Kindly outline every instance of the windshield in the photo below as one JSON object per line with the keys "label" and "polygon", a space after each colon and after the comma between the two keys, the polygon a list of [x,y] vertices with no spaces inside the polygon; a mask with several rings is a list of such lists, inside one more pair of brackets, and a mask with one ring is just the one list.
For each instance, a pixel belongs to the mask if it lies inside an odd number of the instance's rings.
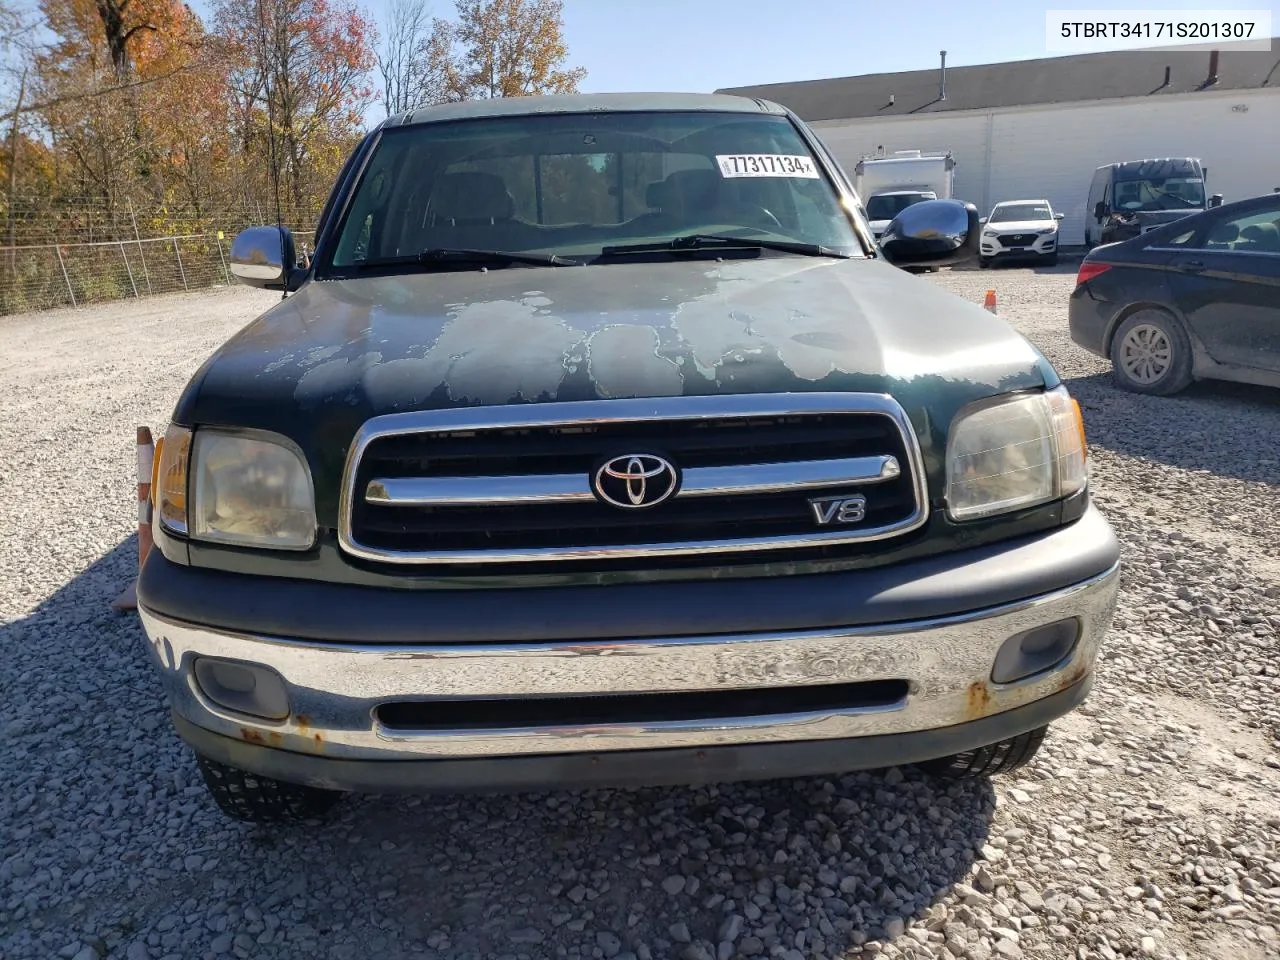
{"label": "windshield", "polygon": [[1053,215],[1051,209],[1047,204],[1037,203],[1018,203],[999,205],[995,207],[988,222],[1008,222],[1053,220]]}
{"label": "windshield", "polygon": [[880,195],[870,197],[866,205],[866,211],[868,219],[876,221],[881,220],[892,220],[904,209],[916,203],[929,199],[928,195],[923,193]]}
{"label": "windshield", "polygon": [[[589,263],[605,249],[703,234],[814,245],[847,257],[864,254],[849,215],[796,128],[786,118],[734,113],[623,112],[576,115],[539,114],[413,125],[384,131],[358,183],[328,260],[337,275],[384,266],[449,262],[423,251],[496,251],[547,254]],[[738,247],[737,255],[768,256],[797,255],[784,247]],[[687,247],[665,255],[691,256]]]}
{"label": "windshield", "polygon": [[1158,211],[1176,209],[1203,208],[1205,199],[1203,179],[1196,177],[1138,179],[1116,181],[1114,208],[1123,211]]}

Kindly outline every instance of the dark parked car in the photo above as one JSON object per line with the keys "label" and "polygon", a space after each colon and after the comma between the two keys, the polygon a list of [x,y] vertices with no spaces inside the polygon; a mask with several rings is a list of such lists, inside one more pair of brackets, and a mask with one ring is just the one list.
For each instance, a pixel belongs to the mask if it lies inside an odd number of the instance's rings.
{"label": "dark parked car", "polygon": [[1135,392],[1165,395],[1176,393],[1198,378],[1280,386],[1280,194],[1271,194],[1229,204],[1168,224],[1126,241],[1093,249],[1082,262],[1068,308],[1071,339],[1094,354],[1111,360],[1117,382]]}
{"label": "dark parked car", "polygon": [[926,201],[901,211],[876,244],[848,179],[804,123],[776,103],[718,95],[617,95],[488,100],[427,108],[386,120],[359,145],[332,191],[309,264],[298,266],[289,230],[256,227],[235,238],[231,268],[246,284],[295,291],[215,351],[181,394],[158,455],[155,545],[140,573],[137,604],[175,720],[223,811],[246,820],[300,817],[325,809],[344,791],[517,789],[795,776],[918,762],[949,778],[1014,770],[1035,755],[1049,725],[1085,698],[1118,590],[1119,545],[1090,496],[1081,411],[1043,355],[1001,319],[899,268],[971,258],[978,252],[978,210],[956,201]]}

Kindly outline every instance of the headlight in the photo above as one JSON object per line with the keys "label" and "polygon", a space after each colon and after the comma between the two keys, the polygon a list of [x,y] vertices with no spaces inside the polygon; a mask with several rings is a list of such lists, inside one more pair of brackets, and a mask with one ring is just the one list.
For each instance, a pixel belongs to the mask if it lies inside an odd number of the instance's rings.
{"label": "headlight", "polygon": [[1086,449],[1083,422],[1078,404],[1062,386],[1049,391],[982,404],[958,415],[951,427],[947,451],[947,506],[953,520],[966,520],[998,514],[1066,497],[1082,489],[1087,481]]}
{"label": "headlight", "polygon": [[195,437],[192,459],[190,534],[195,538],[209,541],[281,549],[308,549],[314,544],[316,528],[313,487],[309,471],[301,453],[283,437],[266,439],[259,435],[231,434],[213,430],[198,430]]}
{"label": "headlight", "polygon": [[162,527],[172,533],[184,535],[188,532],[187,517],[187,488],[189,459],[192,431],[186,428],[170,425],[161,441],[155,471],[155,482],[154,493],[157,516]]}
{"label": "headlight", "polygon": [[315,541],[316,526],[313,488],[309,470],[300,452],[284,437],[230,433],[209,429],[198,430],[193,439],[190,429],[171,427],[165,436],[157,476],[158,513],[163,526],[171,532],[190,535],[193,539],[246,546],[297,550],[310,548]]}
{"label": "headlight", "polygon": [[995,231],[987,230],[983,232],[982,236],[986,238],[995,238],[997,235]]}
{"label": "headlight", "polygon": [[1049,235],[1057,233],[1057,226],[1039,230],[1038,233],[1041,235]]}

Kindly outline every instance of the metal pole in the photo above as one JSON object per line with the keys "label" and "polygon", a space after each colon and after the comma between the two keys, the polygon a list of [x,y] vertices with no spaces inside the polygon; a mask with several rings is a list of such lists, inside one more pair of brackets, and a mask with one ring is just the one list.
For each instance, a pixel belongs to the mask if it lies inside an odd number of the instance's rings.
{"label": "metal pole", "polygon": [[135,298],[138,298],[138,292],[130,264],[129,264],[123,242],[120,242],[119,247],[121,254],[127,270]]}
{"label": "metal pole", "polygon": [[216,237],[215,238],[215,242],[224,274],[225,281],[229,286],[231,282],[225,258],[221,248],[221,239]]}
{"label": "metal pole", "polygon": [[66,283],[73,307],[78,307],[72,286],[65,265],[60,246],[55,244],[55,249],[64,279]]}
{"label": "metal pole", "polygon": [[177,261],[184,286],[184,290],[188,289],[187,281],[181,259],[177,239],[175,236],[173,239],[173,244]]}
{"label": "metal pole", "polygon": [[135,234],[135,240],[138,246],[139,253],[149,295],[153,293],[148,269],[146,263],[135,214],[131,198],[128,201],[133,227]]}

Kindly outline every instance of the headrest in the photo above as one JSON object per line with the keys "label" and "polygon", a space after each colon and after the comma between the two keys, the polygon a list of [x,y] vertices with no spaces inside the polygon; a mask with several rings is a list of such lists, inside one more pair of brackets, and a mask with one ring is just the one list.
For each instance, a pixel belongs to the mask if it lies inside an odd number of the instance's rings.
{"label": "headrest", "polygon": [[1245,227],[1240,233],[1240,239],[1255,243],[1268,249],[1280,249],[1280,230],[1274,224],[1268,223],[1254,224]]}
{"label": "headrest", "polygon": [[438,220],[442,219],[470,221],[510,220],[514,214],[514,201],[502,178],[493,174],[474,172],[447,174],[438,179],[431,195],[430,212]]}
{"label": "headrest", "polygon": [[1233,223],[1226,223],[1217,225],[1212,229],[1208,238],[1208,242],[1221,243],[1230,243],[1235,241],[1239,235],[1239,228]]}
{"label": "headrest", "polygon": [[714,203],[721,185],[721,177],[716,170],[682,170],[671,173],[664,180],[648,184],[646,191],[646,202],[648,206],[665,210],[704,209]]}

